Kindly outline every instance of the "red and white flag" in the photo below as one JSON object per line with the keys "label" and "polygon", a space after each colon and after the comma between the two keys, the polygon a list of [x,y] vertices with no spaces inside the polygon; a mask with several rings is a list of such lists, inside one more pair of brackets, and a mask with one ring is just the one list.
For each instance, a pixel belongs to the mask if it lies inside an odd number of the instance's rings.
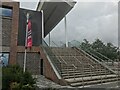
{"label": "red and white flag", "polygon": [[32,47],[32,31],[31,26],[31,22],[32,21],[28,20],[28,25],[27,38],[27,47],[30,48]]}

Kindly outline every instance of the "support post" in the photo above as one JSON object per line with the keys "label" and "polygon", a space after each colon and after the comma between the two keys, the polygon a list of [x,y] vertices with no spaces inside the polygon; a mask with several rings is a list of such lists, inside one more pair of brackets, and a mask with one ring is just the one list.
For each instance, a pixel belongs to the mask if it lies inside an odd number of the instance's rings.
{"label": "support post", "polygon": [[66,47],[68,47],[68,43],[67,36],[67,26],[66,15],[64,19],[65,23],[65,37]]}

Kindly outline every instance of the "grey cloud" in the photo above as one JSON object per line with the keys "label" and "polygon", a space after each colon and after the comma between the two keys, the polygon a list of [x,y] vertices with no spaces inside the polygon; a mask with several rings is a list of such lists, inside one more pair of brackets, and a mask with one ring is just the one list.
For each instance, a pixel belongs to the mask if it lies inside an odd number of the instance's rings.
{"label": "grey cloud", "polygon": [[[105,42],[111,42],[117,45],[118,39],[118,20],[117,16],[118,12],[117,13],[118,9],[117,4],[110,2],[78,2],[76,6],[70,12],[67,16],[67,23],[68,35],[68,39],[69,41],[73,40],[77,40],[81,41],[85,38],[91,41],[91,43],[94,39],[99,38],[103,40]],[[59,23],[60,24],[56,26],[51,33],[51,39],[56,42],[61,41],[65,42],[64,21],[63,21]],[[46,37],[46,41],[48,38],[49,37]]]}
{"label": "grey cloud", "polygon": [[27,2],[29,1],[24,2],[26,1],[21,1],[20,3],[20,7],[23,8],[32,10],[36,10],[38,2],[38,0],[33,1],[35,2],[31,1]]}

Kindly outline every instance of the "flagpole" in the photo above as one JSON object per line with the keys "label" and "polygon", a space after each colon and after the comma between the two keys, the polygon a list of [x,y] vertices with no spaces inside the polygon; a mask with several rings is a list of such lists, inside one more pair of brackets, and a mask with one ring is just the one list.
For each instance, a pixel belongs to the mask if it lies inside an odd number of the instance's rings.
{"label": "flagpole", "polygon": [[27,21],[26,30],[26,34],[25,43],[25,47],[24,60],[24,66],[23,70],[25,73],[26,65],[26,56],[27,52],[26,54],[27,48],[27,37],[28,29],[28,25],[29,13],[27,13],[26,18],[27,16]]}

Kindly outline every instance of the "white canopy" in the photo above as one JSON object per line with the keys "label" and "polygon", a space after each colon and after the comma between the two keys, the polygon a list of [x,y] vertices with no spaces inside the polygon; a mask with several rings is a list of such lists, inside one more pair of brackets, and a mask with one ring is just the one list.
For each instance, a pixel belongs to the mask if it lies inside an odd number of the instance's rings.
{"label": "white canopy", "polygon": [[71,0],[60,0],[57,2],[53,2],[53,0],[51,0],[47,1],[49,0],[45,1],[43,0],[39,2],[37,9],[37,11],[43,10],[44,16],[44,27],[45,25],[44,29],[45,31],[44,32],[44,36],[45,36],[59,23],[64,17],[74,6],[76,2],[75,2]]}

